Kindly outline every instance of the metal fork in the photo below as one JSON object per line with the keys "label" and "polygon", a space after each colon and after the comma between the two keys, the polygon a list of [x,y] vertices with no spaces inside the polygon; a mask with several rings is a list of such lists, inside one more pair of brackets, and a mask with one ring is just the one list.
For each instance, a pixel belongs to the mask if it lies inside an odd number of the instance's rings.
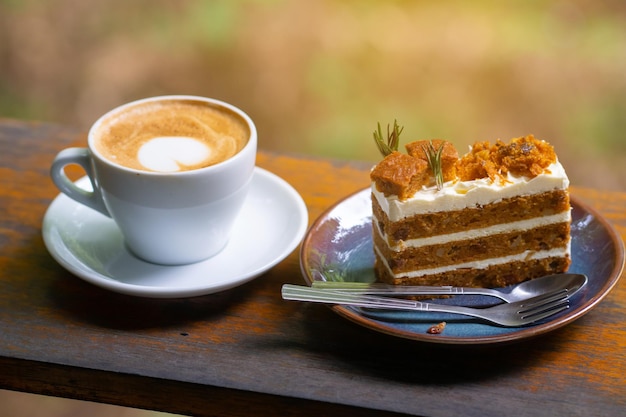
{"label": "metal fork", "polygon": [[396,298],[360,295],[339,292],[289,284],[284,284],[282,288],[282,297],[286,300],[302,301],[353,306],[380,309],[404,310],[438,312],[461,314],[478,318],[508,327],[514,327],[527,325],[543,319],[569,308],[569,297],[567,289],[557,290],[521,301],[512,303],[505,303],[485,308],[475,308],[452,305],[443,305]]}

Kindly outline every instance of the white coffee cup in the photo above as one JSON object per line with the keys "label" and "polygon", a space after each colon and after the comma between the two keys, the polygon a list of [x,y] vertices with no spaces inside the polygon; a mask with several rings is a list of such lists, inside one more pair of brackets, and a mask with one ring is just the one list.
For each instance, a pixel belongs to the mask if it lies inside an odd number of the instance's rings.
{"label": "white coffee cup", "polygon": [[[121,106],[109,112],[96,121],[89,131],[87,148],[67,148],[57,155],[51,167],[51,177],[56,186],[69,197],[113,219],[123,235],[127,246],[136,256],[153,263],[168,265],[188,264],[204,260],[220,252],[227,244],[230,233],[246,197],[255,165],[257,142],[257,133],[255,125],[248,115],[234,106],[218,100],[193,96],[161,96],[136,101]],[[236,118],[249,135],[243,147],[237,152],[223,161],[209,166],[174,172],[158,172],[124,166],[109,156],[104,155],[98,144],[102,139],[104,127],[115,126],[114,118],[128,114],[143,106],[162,105],[178,105],[207,106]],[[89,178],[93,191],[87,191],[77,186],[67,177],[64,168],[72,164],[81,165]],[[169,124],[169,116],[160,119]],[[161,135],[171,137],[171,132]],[[176,116],[171,116],[174,124]]]}

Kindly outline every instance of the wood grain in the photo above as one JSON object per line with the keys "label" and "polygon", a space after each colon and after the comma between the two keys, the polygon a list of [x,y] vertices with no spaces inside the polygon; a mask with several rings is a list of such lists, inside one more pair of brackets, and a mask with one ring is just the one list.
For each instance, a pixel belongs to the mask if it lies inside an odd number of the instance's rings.
{"label": "wood grain", "polygon": [[[0,388],[193,415],[221,416],[266,415],[306,416],[321,415],[392,415],[396,413],[429,416],[571,415],[602,416],[626,414],[626,284],[622,279],[597,308],[570,325],[542,337],[520,343],[494,347],[433,346],[376,333],[345,320],[323,306],[282,302],[279,289],[282,283],[302,283],[297,251],[264,275],[240,287],[218,294],[188,299],[162,300],[140,299],[104,291],[78,279],[58,265],[48,254],[41,238],[41,222],[48,204],[58,193],[47,176],[53,156],[67,146],[84,146],[85,134],[63,126],[0,119]],[[259,152],[258,165],[283,177],[301,193],[308,207],[311,221],[346,195],[368,186],[368,164]],[[626,233],[626,194],[574,188],[573,193],[600,212],[625,239]]]}

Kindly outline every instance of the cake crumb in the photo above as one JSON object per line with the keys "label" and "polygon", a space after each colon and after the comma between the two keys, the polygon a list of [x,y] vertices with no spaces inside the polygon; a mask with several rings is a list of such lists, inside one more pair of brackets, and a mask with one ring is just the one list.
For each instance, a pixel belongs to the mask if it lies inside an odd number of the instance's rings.
{"label": "cake crumb", "polygon": [[431,143],[436,151],[442,147],[441,160],[441,165],[443,176],[443,181],[445,182],[453,180],[457,178],[456,168],[456,164],[459,158],[458,151],[451,142],[439,139],[435,139],[431,140],[421,140],[412,142],[405,145],[408,154],[414,157],[428,162],[428,157],[425,152],[425,150]]}
{"label": "cake crumb", "polygon": [[429,178],[428,163],[420,159],[395,151],[387,156],[374,168],[370,174],[371,180],[375,182],[378,190],[386,196],[392,195],[396,195],[401,199],[406,199],[412,196],[423,185],[427,183]]}
{"label": "cake crumb", "polygon": [[501,172],[504,176],[508,171],[517,176],[523,176],[533,178],[543,173],[546,168],[551,164],[556,161],[556,154],[553,147],[545,141],[535,139],[532,134],[527,136],[513,139],[508,145],[498,140],[494,148],[495,157],[495,161],[500,167]]}
{"label": "cake crumb", "polygon": [[526,177],[531,179],[547,171],[548,167],[557,161],[555,150],[548,142],[536,139],[532,134],[512,139],[508,144],[499,139],[493,144],[488,141],[478,141],[474,143],[469,152],[461,157],[452,143],[439,139],[414,141],[405,145],[408,155],[395,150],[385,157],[370,173],[371,180],[376,184],[376,188],[386,196],[397,195],[400,200],[405,200],[411,197],[421,188],[434,186],[435,176],[430,170],[425,148],[430,145],[436,149],[441,149],[441,168],[444,182],[457,181],[470,181],[487,178],[494,182],[498,181],[505,182],[508,174]]}
{"label": "cake crumb", "polygon": [[432,334],[440,334],[444,331],[446,324],[446,322],[441,322],[437,324],[430,327],[427,331],[427,333]]}
{"label": "cake crumb", "polygon": [[493,146],[488,141],[475,143],[469,153],[459,159],[456,166],[460,180],[469,181],[489,177],[493,182],[498,177],[502,178],[509,173],[518,176],[533,178],[543,173],[550,164],[556,162],[556,154],[552,145],[544,141],[536,139],[532,134],[526,136],[512,139],[508,145],[498,139]]}
{"label": "cake crumb", "polygon": [[497,168],[491,157],[491,144],[487,141],[483,141],[481,142],[476,142],[468,153],[458,160],[457,165],[457,173],[461,181],[469,181],[488,177],[494,181],[498,172]]}

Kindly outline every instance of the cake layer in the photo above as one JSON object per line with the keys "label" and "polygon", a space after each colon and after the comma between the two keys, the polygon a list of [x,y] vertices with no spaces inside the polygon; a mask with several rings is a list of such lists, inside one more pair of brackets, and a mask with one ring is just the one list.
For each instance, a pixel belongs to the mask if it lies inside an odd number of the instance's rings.
{"label": "cake layer", "polygon": [[373,231],[374,246],[379,253],[384,256],[390,269],[396,274],[412,271],[420,272],[420,270],[457,264],[461,262],[465,263],[478,261],[529,252],[537,252],[552,248],[558,248],[567,249],[569,244],[570,222],[550,224],[526,230],[515,230],[504,233],[485,235],[469,239],[448,241],[443,243],[416,247],[407,247],[403,250],[397,251],[391,249],[376,226]]}
{"label": "cake layer", "polygon": [[403,241],[465,231],[469,229],[481,229],[503,223],[517,222],[544,216],[549,216],[565,212],[569,213],[570,207],[569,196],[566,190],[555,190],[533,195],[527,195],[502,199],[494,203],[457,210],[421,214],[394,221],[390,218],[380,204],[378,199],[373,195],[372,202],[374,219],[382,233],[386,235],[390,246],[394,246]]}
{"label": "cake layer", "polygon": [[450,285],[459,286],[492,288],[503,287],[531,279],[551,274],[567,271],[571,261],[568,255],[563,252],[559,253],[552,251],[545,251],[540,253],[524,254],[519,258],[509,257],[492,260],[492,263],[470,263],[456,266],[448,269],[442,268],[423,271],[425,275],[401,274],[395,275],[390,272],[384,260],[377,252],[375,265],[376,275],[380,281],[395,285],[422,285],[445,286]]}
{"label": "cake layer", "polygon": [[[567,211],[557,214],[514,222],[508,223],[502,223],[487,227],[478,229],[470,229],[465,231],[408,240],[399,242],[395,245],[389,247],[390,250],[398,252],[406,249],[432,245],[438,245],[461,240],[469,240],[494,235],[514,232],[518,232],[560,223],[571,223],[571,212]],[[383,239],[388,242],[387,237],[380,232],[378,221],[373,223]]]}

